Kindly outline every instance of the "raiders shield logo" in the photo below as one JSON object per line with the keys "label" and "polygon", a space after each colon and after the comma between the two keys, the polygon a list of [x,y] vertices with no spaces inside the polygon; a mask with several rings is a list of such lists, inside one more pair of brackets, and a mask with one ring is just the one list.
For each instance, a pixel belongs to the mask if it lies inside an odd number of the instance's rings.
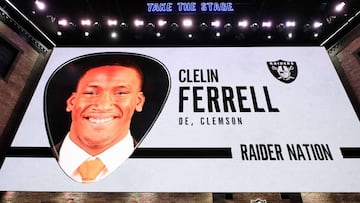
{"label": "raiders shield logo", "polygon": [[292,61],[289,61],[279,60],[277,61],[268,61],[267,64],[268,67],[273,76],[280,81],[286,83],[290,83],[294,81],[296,79],[297,75],[297,67],[296,62]]}

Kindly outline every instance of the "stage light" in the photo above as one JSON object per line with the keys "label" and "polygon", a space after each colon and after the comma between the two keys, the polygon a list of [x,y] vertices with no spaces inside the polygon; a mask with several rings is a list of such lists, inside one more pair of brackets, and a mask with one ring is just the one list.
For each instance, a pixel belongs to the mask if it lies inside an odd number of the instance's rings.
{"label": "stage light", "polygon": [[250,27],[252,31],[256,31],[259,27],[259,24],[257,23],[252,23],[250,26]]}
{"label": "stage light", "polygon": [[283,32],[285,29],[285,24],[283,23],[279,23],[276,27],[276,28],[278,31],[279,32]]}
{"label": "stage light", "polygon": [[238,25],[239,27],[244,28],[248,27],[248,23],[249,25],[248,21],[244,20],[240,21],[239,20]]}
{"label": "stage light", "polygon": [[178,30],[179,26],[177,23],[172,23],[171,26],[171,30],[174,31]]}
{"label": "stage light", "polygon": [[346,2],[342,2],[338,3],[335,7],[335,11],[337,12],[341,12],[344,8],[346,4],[344,3]]}
{"label": "stage light", "polygon": [[207,24],[203,22],[203,23],[200,24],[200,30],[202,31],[206,31],[208,29],[208,25]]}
{"label": "stage light", "polygon": [[193,36],[191,33],[187,35],[188,38],[192,38]]}
{"label": "stage light", "polygon": [[232,25],[229,23],[228,23],[224,25],[224,29],[226,32],[230,32],[232,28]]}
{"label": "stage light", "polygon": [[158,26],[161,27],[165,26],[167,23],[167,21],[161,19],[159,20],[158,21]]}
{"label": "stage light", "polygon": [[212,21],[211,24],[212,27],[216,27],[216,28],[220,27],[221,23],[219,20],[214,20],[216,21]]}
{"label": "stage light", "polygon": [[60,36],[62,36],[62,32],[61,31],[57,31],[57,35]]}
{"label": "stage light", "polygon": [[309,32],[311,29],[311,25],[308,23],[304,25],[303,30],[305,32]]}
{"label": "stage light", "polygon": [[108,26],[111,26],[109,27],[113,26],[117,26],[118,25],[118,21],[115,19],[108,19],[107,22]]}
{"label": "stage light", "polygon": [[110,37],[114,39],[117,38],[118,34],[115,32],[111,32],[110,36],[112,36]]}
{"label": "stage light", "polygon": [[122,22],[120,25],[120,29],[125,30],[129,27],[128,26],[125,22]]}
{"label": "stage light", "polygon": [[135,19],[134,22],[135,27],[139,27],[144,26],[144,21],[139,19]]}
{"label": "stage light", "polygon": [[319,28],[324,24],[318,21],[317,21],[313,23],[313,28]]}
{"label": "stage light", "polygon": [[157,32],[156,35],[156,37],[160,38],[161,37],[161,33],[159,32]]}
{"label": "stage light", "polygon": [[55,22],[56,18],[55,16],[51,15],[46,15],[47,20],[48,18],[53,24]]}
{"label": "stage light", "polygon": [[291,31],[290,33],[288,33],[287,37],[289,38],[287,39],[291,39],[295,36],[294,35]]}
{"label": "stage light", "polygon": [[68,26],[69,23],[68,22],[66,19],[61,19],[58,21],[58,25],[66,27],[64,26]]}
{"label": "stage light", "polygon": [[35,3],[36,6],[38,10],[44,10],[46,7],[45,3],[42,1],[36,0]]}
{"label": "stage light", "polygon": [[287,28],[295,27],[296,26],[296,22],[294,21],[287,21],[285,24]]}
{"label": "stage light", "polygon": [[315,38],[317,38],[319,35],[319,33],[314,33],[313,36]]}
{"label": "stage light", "polygon": [[152,23],[148,23],[146,26],[146,27],[149,31],[153,31],[155,29],[155,25]]}
{"label": "stage light", "polygon": [[184,19],[182,23],[183,26],[189,28],[187,27],[192,27],[193,23],[194,22],[190,19]]}
{"label": "stage light", "polygon": [[87,31],[85,33],[84,31],[84,36],[87,37],[91,34]]}
{"label": "stage light", "polygon": [[335,15],[331,15],[331,16],[326,17],[326,20],[328,24],[331,24],[337,17]]}
{"label": "stage light", "polygon": [[265,21],[263,22],[262,23],[262,27],[269,28],[271,28],[272,24],[271,21]]}
{"label": "stage light", "polygon": [[267,39],[269,40],[273,38],[272,37],[271,35],[267,35]]}
{"label": "stage light", "polygon": [[217,38],[221,37],[221,33],[220,32],[216,32],[215,35]]}
{"label": "stage light", "polygon": [[89,19],[84,19],[82,20],[81,21],[81,25],[84,26],[91,26],[91,20]]}

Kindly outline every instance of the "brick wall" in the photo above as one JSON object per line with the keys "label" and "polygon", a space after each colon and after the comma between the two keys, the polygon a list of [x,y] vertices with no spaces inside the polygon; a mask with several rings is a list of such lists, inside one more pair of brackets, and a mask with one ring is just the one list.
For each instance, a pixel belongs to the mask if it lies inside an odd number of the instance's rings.
{"label": "brick wall", "polygon": [[360,112],[360,59],[359,55],[360,49],[360,25],[359,25],[347,34],[344,38],[334,45],[328,50],[330,56],[339,73],[343,80],[344,84],[348,91],[349,96],[350,96],[355,109],[359,116]]}
{"label": "brick wall", "polygon": [[7,80],[0,79],[0,96],[1,100],[0,105],[0,113],[1,111],[0,120],[0,135],[3,136],[3,131],[7,123],[19,97],[24,88],[27,79],[30,74],[33,67],[39,55],[39,53],[35,50],[28,44],[21,39],[16,33],[9,28],[4,23],[0,21],[0,36],[5,39],[19,49],[21,52],[17,59]]}
{"label": "brick wall", "polygon": [[0,154],[0,166],[1,166],[4,156],[13,139],[16,129],[21,118],[26,109],[26,106],[31,96],[37,82],[43,70],[43,68],[51,52],[50,50],[42,51],[35,48],[33,44],[29,43],[29,39],[20,35],[6,24],[6,23],[0,20],[0,37],[18,49],[19,53],[6,78],[0,78]]}

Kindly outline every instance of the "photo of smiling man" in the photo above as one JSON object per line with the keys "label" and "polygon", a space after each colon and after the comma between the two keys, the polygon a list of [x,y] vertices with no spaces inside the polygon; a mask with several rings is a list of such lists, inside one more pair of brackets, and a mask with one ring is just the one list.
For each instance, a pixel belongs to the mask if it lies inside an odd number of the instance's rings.
{"label": "photo of smiling man", "polygon": [[[167,96],[168,84],[167,72],[162,65],[155,61],[135,55],[113,54],[101,54],[85,57],[65,65],[51,78],[47,89],[45,113],[50,143],[53,147],[54,154],[61,168],[67,176],[80,183],[91,183],[102,179],[110,174],[132,155],[138,144],[152,125],[161,110]],[[59,117],[62,112],[52,106],[62,105],[61,102],[65,103],[65,112],[71,117],[63,122]],[[147,100],[143,91],[144,81],[144,70],[149,76],[146,81],[145,91],[149,96],[149,104],[145,107]],[[64,77],[76,78],[71,87],[60,78]],[[55,93],[61,89],[67,89],[61,96]],[[160,85],[164,87],[161,91],[152,88]],[[67,126],[65,132],[61,126]],[[137,60],[141,66],[141,68],[136,62]],[[160,76],[164,79],[156,78]]]}
{"label": "photo of smiling man", "polygon": [[105,176],[116,168],[132,154],[136,143],[130,133],[130,123],[134,111],[141,112],[146,98],[141,90],[143,76],[141,70],[134,65],[129,66],[119,65],[109,65],[89,69],[81,78],[75,92],[71,94],[67,101],[66,111],[71,112],[72,123],[69,132],[60,148],[59,163],[63,170],[71,177],[77,181],[82,182],[92,182]]}

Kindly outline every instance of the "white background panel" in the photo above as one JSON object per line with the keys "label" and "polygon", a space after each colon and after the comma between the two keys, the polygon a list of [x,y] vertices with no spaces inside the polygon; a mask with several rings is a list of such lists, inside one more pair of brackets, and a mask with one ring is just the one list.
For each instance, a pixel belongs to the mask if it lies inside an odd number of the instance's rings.
{"label": "white background panel", "polygon": [[[12,147],[49,147],[44,123],[43,112],[43,94],[46,83],[52,73],[65,62],[79,56],[91,53],[106,52],[124,52],[137,53],[153,57],[163,63],[168,70],[171,78],[171,89],[166,103],[162,112],[140,146],[161,148],[182,147],[229,147],[232,151],[232,158],[222,159],[147,159],[133,158],[128,160],[112,174],[97,183],[83,185],[73,181],[62,172],[54,158],[7,158],[0,170],[0,190],[57,191],[174,192],[334,192],[356,192],[360,190],[359,172],[360,159],[344,159],[341,154],[340,147],[360,147],[359,133],[360,129],[359,121],[325,49],[321,47],[262,47],[240,48],[203,48],[55,48],[51,56],[15,137]],[[250,99],[249,86],[254,86],[259,106],[265,107],[266,103],[262,87],[267,86],[273,107],[279,108],[280,112],[232,112],[215,112],[196,113],[192,111],[192,91],[185,92],[189,99],[185,104],[184,112],[179,113],[179,90],[180,86],[214,86],[220,88],[224,86],[245,86],[249,89],[242,91]],[[286,144],[321,144],[329,146],[334,160],[317,160],[291,161],[286,148]],[[243,160],[239,144],[280,144],[284,160],[269,161]],[[269,71],[266,62],[281,60],[297,62],[298,77],[292,83],[286,84],[276,79]],[[180,69],[217,69],[219,76],[219,82],[209,83],[183,83],[178,80]],[[200,125],[201,117],[241,117],[242,125]],[[179,117],[188,117],[193,125],[179,125]],[[199,93],[205,100],[198,104],[202,106],[206,105],[206,91]],[[246,100],[243,105],[251,106],[251,100]]]}

